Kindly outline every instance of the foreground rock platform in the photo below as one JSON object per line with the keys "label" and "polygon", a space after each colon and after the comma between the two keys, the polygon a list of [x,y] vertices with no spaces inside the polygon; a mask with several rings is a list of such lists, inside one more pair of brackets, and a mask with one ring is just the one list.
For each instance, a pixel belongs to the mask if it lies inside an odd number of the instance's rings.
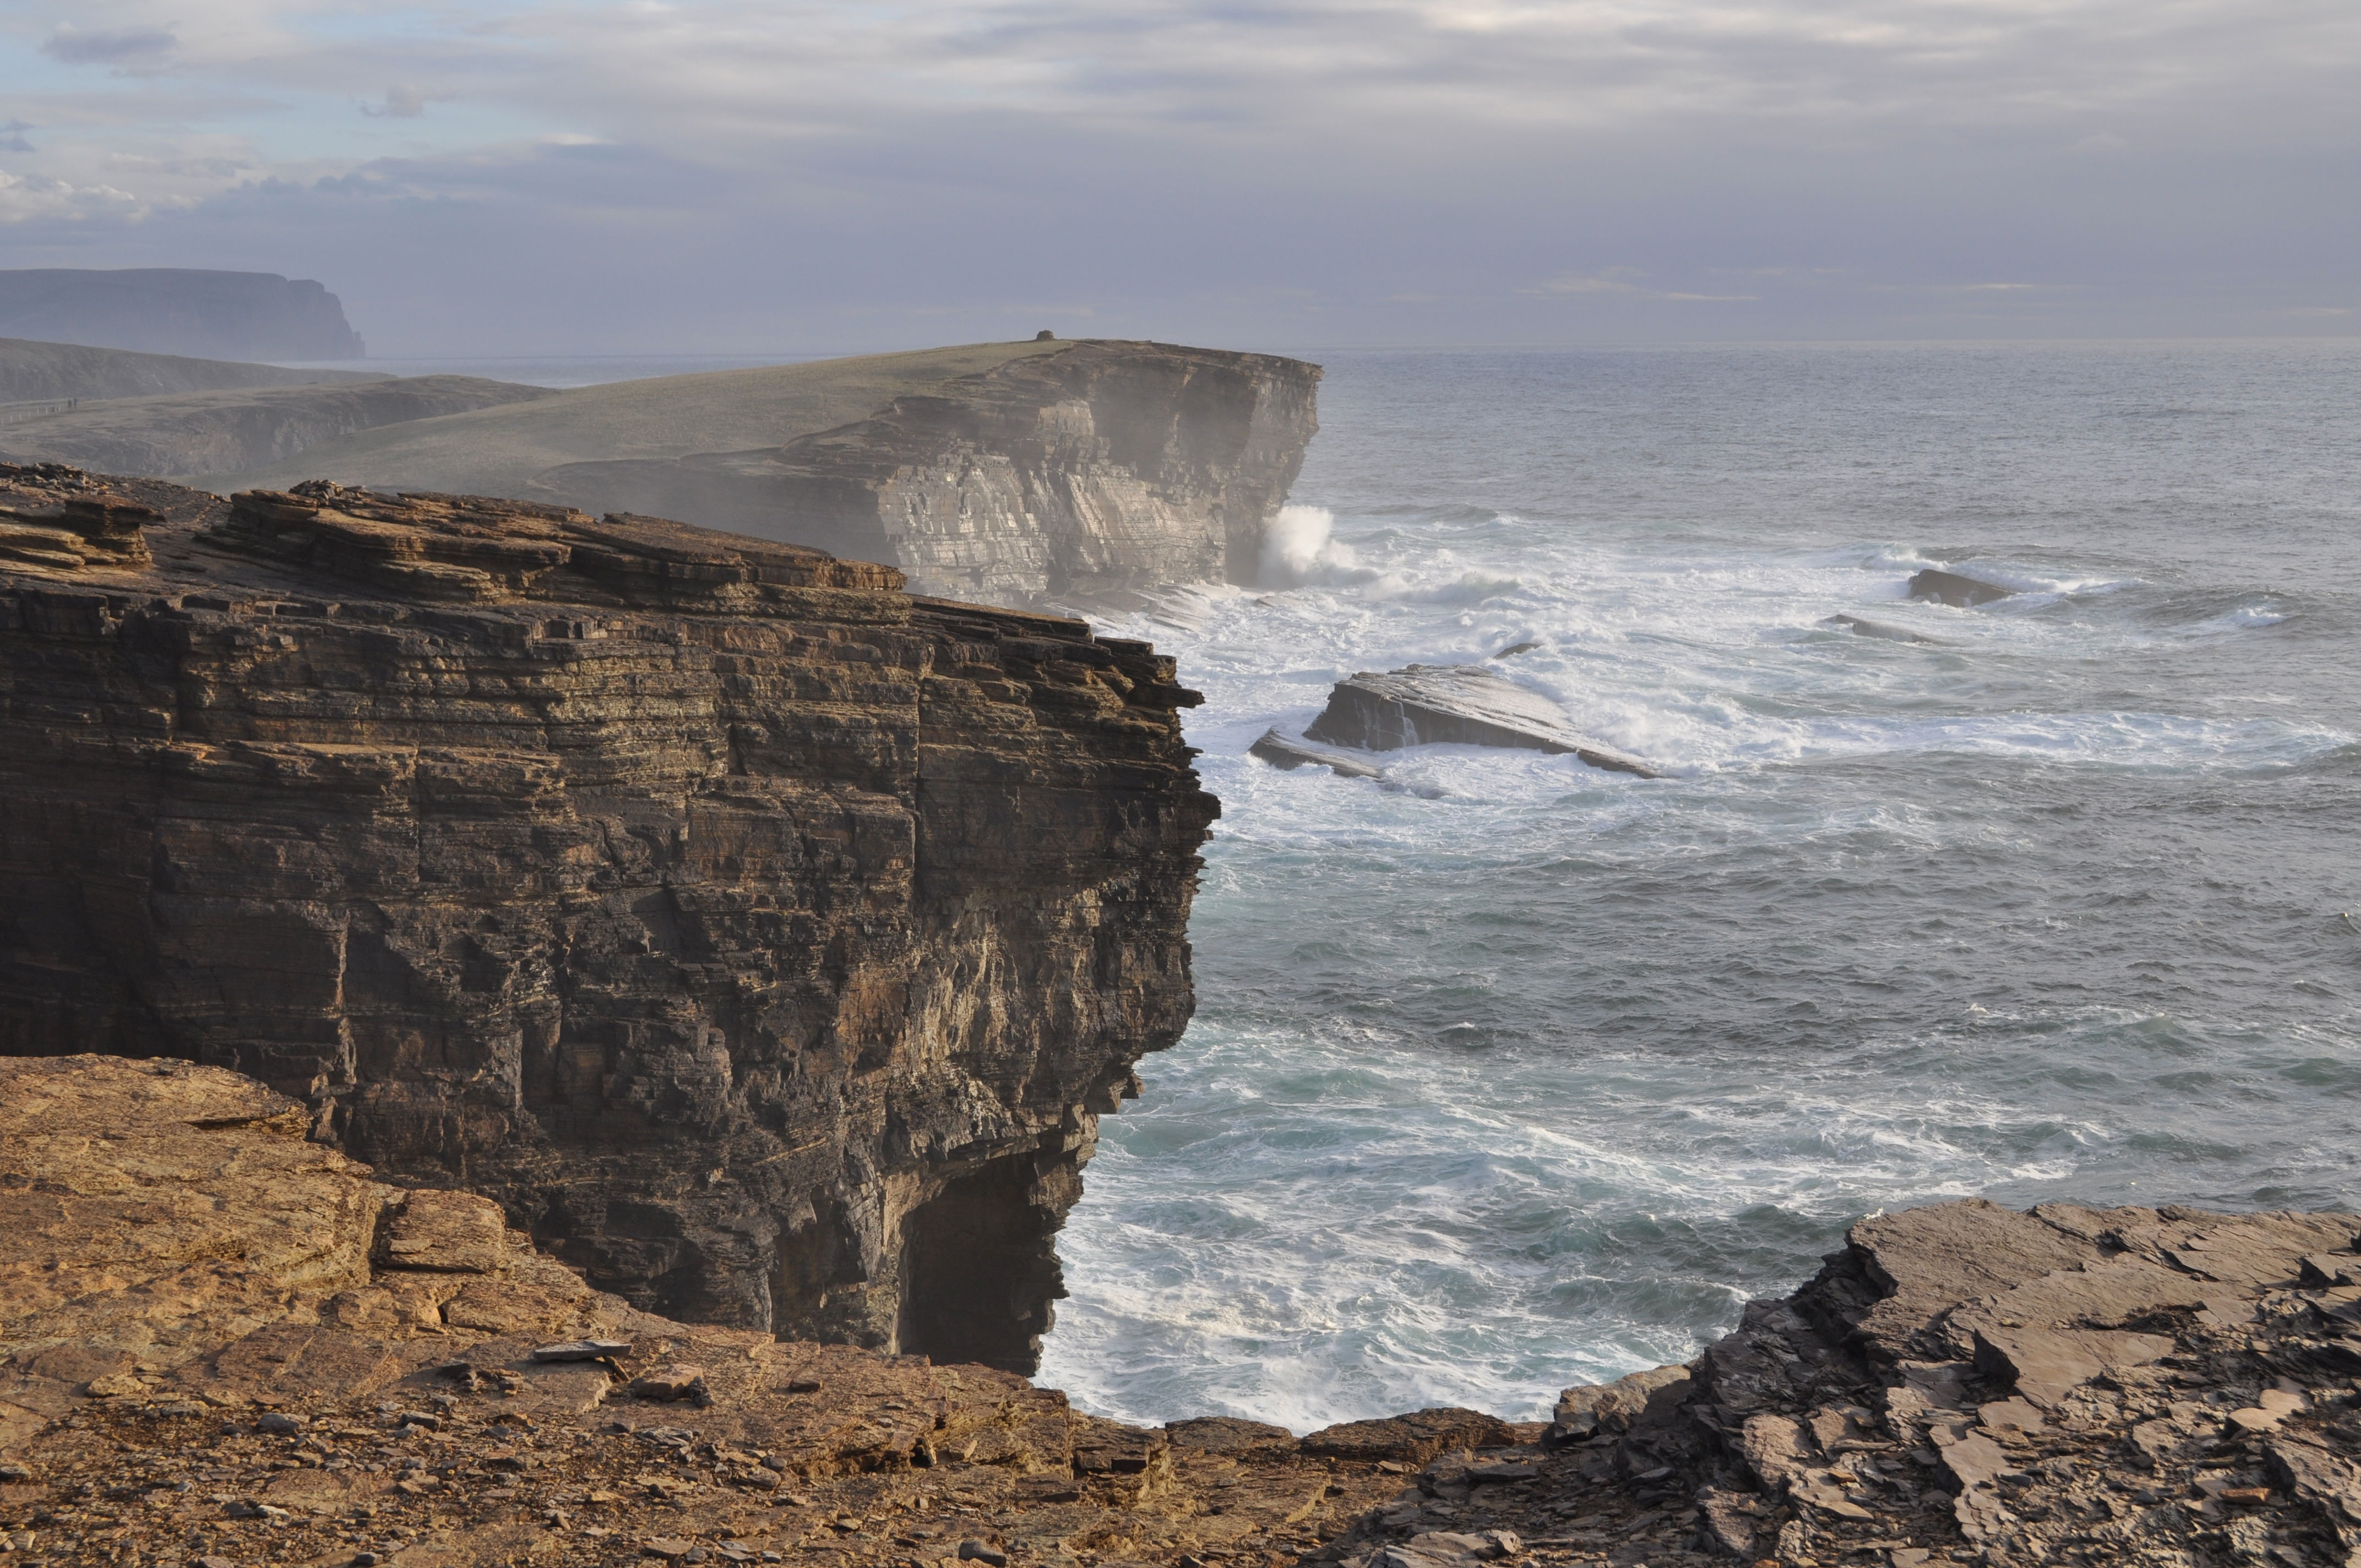
{"label": "foreground rock platform", "polygon": [[1716,1560],[1795,1564],[2059,1563],[2355,1565],[2361,1559],[2361,1255],[2352,1249],[2361,1216],[2043,1205],[2026,1214],[1967,1201],[1864,1220],[1817,1277],[1788,1299],[1750,1303],[1740,1327],[1693,1363],[1563,1395],[1543,1458],[1505,1466],[1462,1455],[1428,1467],[1396,1504],[1365,1519],[1316,1555],[1372,1568],[1437,1568],[1463,1548],[1438,1536],[1510,1530],[1541,1561],[1678,1563]]}
{"label": "foreground rock platform", "polygon": [[1191,768],[1172,660],[1073,621],[911,597],[894,568],[665,521],[465,496],[384,495],[322,484],[236,499],[51,466],[0,468],[0,1056],[103,1053],[189,1058],[249,1074],[304,1104],[311,1135],[405,1183],[472,1190],[603,1288],[668,1316],[1030,1370],[1061,1283],[1053,1244],[1104,1115],[1136,1090],[1133,1063],[1178,1038],[1192,1006],[1185,927],[1203,834],[1218,808]]}
{"label": "foreground rock platform", "polygon": [[[1455,743],[1532,750],[1576,756],[1590,766],[1653,779],[1664,775],[1649,762],[1578,732],[1558,705],[1482,665],[1411,665],[1389,673],[1363,672],[1335,685],[1325,710],[1304,730],[1306,740],[1379,751],[1422,744]],[[1287,744],[1285,736],[1265,737],[1276,750]],[[1301,762],[1324,762],[1326,759],[1306,754]]]}
{"label": "foreground rock platform", "polygon": [[2356,1216],[1951,1203],[1862,1221],[1818,1276],[1790,1297],[1750,1304],[1738,1329],[1691,1363],[1563,1393],[1549,1428],[1442,1409],[1294,1434],[1256,1421],[1201,1417],[1150,1430],[1093,1418],[1010,1373],[672,1321],[592,1289],[470,1194],[396,1188],[306,1135],[309,1109],[239,1075],[182,1062],[87,1057],[0,1062],[0,1534],[16,1563],[458,1564],[779,1562],[837,1564],[1427,1568],[1697,1564],[2139,1563],[2162,1568],[2332,1568],[2361,1562],[2361,1277]]}
{"label": "foreground rock platform", "polygon": [[182,1062],[80,1057],[0,1062],[0,1544],[9,1563],[601,1564],[652,1562],[1071,1563],[1290,1561],[1398,1490],[1409,1471],[1448,1449],[1537,1436],[1472,1411],[1432,1411],[1297,1438],[1254,1421],[1206,1418],[1148,1430],[1091,1417],[1010,1373],[668,1321],[596,1290],[504,1226],[497,1206],[468,1194],[399,1188],[306,1136],[308,1108],[237,1074]]}

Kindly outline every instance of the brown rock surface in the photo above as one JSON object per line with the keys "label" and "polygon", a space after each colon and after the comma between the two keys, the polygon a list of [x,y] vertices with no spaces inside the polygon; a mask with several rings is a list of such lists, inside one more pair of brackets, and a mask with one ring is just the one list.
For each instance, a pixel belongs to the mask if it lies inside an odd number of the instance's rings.
{"label": "brown rock surface", "polygon": [[[325,487],[222,500],[149,481],[104,488],[68,469],[0,468],[0,507],[108,545],[0,554],[0,1055],[167,1055],[242,1070],[303,1102],[313,1135],[410,1184],[463,1187],[636,1305],[689,1318],[1029,1368],[1060,1283],[1052,1245],[1103,1114],[1133,1089],[1132,1063],[1177,1038],[1191,1006],[1184,930],[1200,840],[1216,808],[1188,765],[1172,662],[1071,620],[912,598],[894,569],[661,521],[458,497],[387,497]],[[479,1236],[434,1240],[459,1270],[482,1266]],[[415,1313],[416,1289],[365,1310]]]}
{"label": "brown rock surface", "polygon": [[[1090,1417],[1007,1372],[672,1321],[636,1310],[511,1237],[490,1273],[470,1276],[370,1266],[372,1243],[423,1201],[466,1196],[385,1187],[364,1167],[304,1138],[308,1109],[236,1074],[190,1064],[86,1057],[0,1062],[0,1539],[25,1563],[350,1563],[363,1551],[401,1564],[628,1563],[653,1553],[703,1563],[939,1561],[971,1540],[1019,1563],[1216,1561],[1257,1567],[1308,1549],[1400,1485],[1376,1464],[1307,1453],[1285,1431],[1240,1421],[1227,1442],[1193,1422],[1173,1436]],[[606,1342],[598,1359],[538,1359],[557,1338]]]}
{"label": "brown rock surface", "polygon": [[[2354,1260],[2354,1216],[1949,1205],[1864,1222],[1817,1277],[1785,1300],[1752,1304],[1741,1327],[1694,1363],[1564,1395],[1553,1436],[1454,1409],[1351,1423],[1302,1440],[1257,1422],[1205,1417],[1151,1431],[1093,1418],[1006,1372],[675,1322],[635,1310],[507,1235],[490,1272],[468,1275],[369,1265],[409,1205],[440,1195],[381,1186],[365,1168],[303,1138],[308,1109],[228,1073],[186,1064],[91,1058],[0,1063],[0,1255],[10,1260],[0,1324],[0,1534],[27,1563],[350,1563],[363,1551],[401,1564],[697,1563],[1116,1564],[1553,1568],[1554,1564],[2068,1563],[2334,1568],[2361,1552],[2361,1288],[2306,1282],[2306,1268]],[[1979,1346],[1991,1330],[2157,1340],[2157,1354],[2045,1370],[2044,1405]],[[1921,1288],[1907,1317],[1887,1310],[1907,1279]]]}
{"label": "brown rock surface", "polygon": [[1693,1364],[1563,1396],[1550,1449],[1526,1466],[1435,1459],[1403,1493],[1316,1552],[1319,1560],[1382,1568],[1449,1553],[1470,1531],[1510,1530],[1536,1562],[1861,1563],[2256,1565],[2361,1563],[2361,1290],[2333,1282],[2356,1265],[2356,1216],[2043,1206],[2027,1214],[1967,1201],[1877,1217],[1858,1224],[1819,1276],[1786,1299],[1751,1303],[1741,1326]]}

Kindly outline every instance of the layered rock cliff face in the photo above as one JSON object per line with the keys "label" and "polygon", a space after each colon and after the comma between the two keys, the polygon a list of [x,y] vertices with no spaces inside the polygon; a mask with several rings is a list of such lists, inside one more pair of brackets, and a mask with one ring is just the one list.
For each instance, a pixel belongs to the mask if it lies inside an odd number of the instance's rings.
{"label": "layered rock cliff face", "polygon": [[0,503],[0,1054],[172,1056],[239,1069],[306,1104],[313,1134],[407,1181],[468,1187],[600,1286],[671,1315],[1029,1369],[1060,1285],[1052,1244],[1102,1114],[1130,1089],[1136,1058],[1177,1038],[1191,1004],[1184,930],[1201,839],[1217,808],[1189,766],[1171,661],[1072,621],[913,598],[892,569],[657,521],[463,498],[388,498],[329,488],[222,500],[154,482],[104,488],[70,470],[10,470]]}
{"label": "layered rock cliff face", "polygon": [[894,401],[870,418],[763,449],[651,460],[574,463],[549,468],[535,480],[535,492],[591,508],[662,510],[752,533],[808,541],[842,554],[895,562],[920,592],[1016,603],[1185,581],[1254,581],[1265,532],[1297,475],[1316,423],[1317,366],[1279,357],[1137,343],[1087,342],[1018,359]]}

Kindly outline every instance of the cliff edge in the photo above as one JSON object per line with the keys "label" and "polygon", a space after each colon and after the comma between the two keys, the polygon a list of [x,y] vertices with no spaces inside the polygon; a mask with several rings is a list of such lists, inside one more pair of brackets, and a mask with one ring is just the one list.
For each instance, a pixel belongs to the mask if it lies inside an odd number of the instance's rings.
{"label": "cliff edge", "polygon": [[1748,1305],[1739,1327],[1695,1361],[1565,1392],[1548,1429],[1446,1409],[1349,1422],[1302,1436],[1252,1420],[1202,1416],[1148,1430],[1092,1417],[1008,1372],[669,1321],[597,1291],[508,1228],[500,1207],[467,1192],[398,1186],[305,1135],[314,1112],[247,1078],[181,1061],[78,1057],[0,1062],[0,1541],[27,1563],[605,1563],[874,1561],[1049,1568],[1119,1564],[1435,1568],[1691,1565],[2139,1564],[2148,1568],[2334,1568],[2361,1554],[2361,1263],[2353,1215],[1949,1203],[1864,1220],[1801,1289]]}
{"label": "cliff edge", "polygon": [[1177,1039],[1192,1006],[1184,927],[1213,801],[1189,765],[1171,660],[1072,620],[914,598],[894,569],[653,519],[453,496],[389,497],[324,485],[236,499],[51,467],[0,469],[0,1055],[177,1057],[245,1072],[304,1103],[312,1135],[401,1179],[489,1194],[520,1229],[642,1310],[1029,1371],[1060,1284],[1052,1245],[1103,1114],[1133,1089],[1132,1063]]}
{"label": "cliff edge", "polygon": [[281,488],[317,474],[351,485],[524,496],[589,511],[656,514],[897,565],[915,592],[1021,606],[1176,582],[1254,580],[1265,532],[1298,474],[1316,425],[1317,366],[1275,356],[1148,343],[1089,340],[977,345],[583,388],[525,404],[422,420],[310,447],[297,459],[208,481],[222,488]]}

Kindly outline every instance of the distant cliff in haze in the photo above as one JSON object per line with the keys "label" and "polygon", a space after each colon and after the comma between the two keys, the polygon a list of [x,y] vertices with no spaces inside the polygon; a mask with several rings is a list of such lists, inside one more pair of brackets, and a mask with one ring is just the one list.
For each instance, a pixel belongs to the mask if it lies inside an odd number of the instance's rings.
{"label": "distant cliff in haze", "polygon": [[264,273],[164,269],[101,270],[43,269],[0,271],[0,335],[149,353],[236,360],[355,358],[365,355],[364,342],[346,320],[341,302],[318,282]]}

